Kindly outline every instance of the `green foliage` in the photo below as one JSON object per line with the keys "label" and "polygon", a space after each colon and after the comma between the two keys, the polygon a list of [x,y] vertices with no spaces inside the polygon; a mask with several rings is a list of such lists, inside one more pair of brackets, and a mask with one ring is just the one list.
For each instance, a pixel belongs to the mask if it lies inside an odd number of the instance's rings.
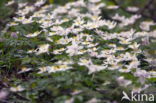
{"label": "green foliage", "polygon": [[[0,29],[3,29],[3,32],[0,31],[0,82],[4,83],[1,88],[5,88],[9,89],[10,93],[6,100],[10,102],[17,103],[64,103],[68,100],[73,99],[73,103],[84,103],[94,98],[100,100],[99,103],[111,103],[116,101],[119,103],[121,102],[122,94],[122,90],[129,94],[134,87],[142,88],[146,84],[150,84],[152,85],[149,89],[150,92],[155,90],[156,80],[155,78],[150,78],[146,80],[144,84],[139,82],[139,77],[134,76],[133,72],[136,72],[136,69],[132,68],[132,71],[128,73],[124,72],[125,73],[120,72],[117,70],[108,70],[108,69],[91,73],[92,74],[88,74],[89,70],[86,66],[79,65],[80,59],[83,58],[91,59],[92,63],[96,65],[101,65],[106,58],[102,57],[92,57],[88,52],[80,55],[69,56],[64,50],[61,54],[54,54],[53,51],[62,48],[69,49],[65,48],[73,43],[71,42],[65,45],[61,44],[57,44],[58,40],[62,38],[61,32],[57,35],[47,36],[53,32],[50,27],[44,28],[41,24],[48,21],[41,22],[41,17],[35,18],[34,22],[29,23],[25,24],[19,21],[17,25],[9,26],[7,25],[15,20],[9,16],[15,13],[13,7],[9,6],[5,6],[7,0],[0,0]],[[121,44],[119,39],[115,38],[110,40],[105,40],[96,32],[96,28],[90,29],[85,28],[82,32],[84,35],[88,34],[94,36],[93,44],[97,44],[94,49],[96,48],[98,53],[105,50],[110,50],[112,47],[109,46],[109,44],[114,44],[118,47],[126,48],[122,51],[119,50],[113,54],[116,57],[123,54],[128,52],[131,53],[131,52],[135,54],[135,50],[129,48],[127,44]],[[149,57],[144,54],[144,52],[148,53],[150,58],[155,58],[156,50],[156,45],[155,41],[147,45],[142,45],[138,48],[143,52],[137,53],[137,58],[140,63],[139,67],[142,70],[150,71],[151,69],[149,67],[150,65],[145,59]],[[119,33],[123,31],[127,31],[133,28],[138,32],[142,31],[139,26],[142,21],[150,19],[141,18],[133,24],[123,27],[119,27],[120,21],[116,21],[118,26],[112,29],[108,29],[108,26],[102,26],[97,29],[109,34],[114,33]],[[69,65],[73,68],[67,71],[53,72],[49,73],[47,72],[38,73],[40,72],[39,68],[50,66],[56,66],[59,60],[65,62],[72,59],[73,63]],[[99,15],[102,15],[102,19],[111,20],[111,18],[116,12],[128,18],[132,16],[132,14],[126,12],[119,8],[115,11],[109,10],[105,7],[99,9],[103,12]],[[45,4],[51,4],[53,6],[43,11],[49,20],[48,16],[55,8],[60,7],[57,5],[63,5],[69,2],[73,2],[76,0],[49,0]],[[116,0],[125,7],[130,6],[139,6],[140,8],[144,5],[146,0],[126,0],[124,1]],[[71,16],[67,22],[55,24],[54,26],[60,26],[65,30],[73,25],[75,18]],[[122,86],[122,84],[118,83],[117,78],[122,76],[128,80],[132,81],[132,85]],[[50,44],[49,51],[38,55],[38,48],[43,44]],[[21,85],[24,89],[23,91],[12,92],[9,88],[19,86],[17,85]],[[25,36],[29,34],[37,32],[41,31],[38,36],[30,38]],[[112,1],[106,0],[102,0],[102,2],[109,6],[115,5]],[[68,14],[64,13],[62,19],[61,16],[63,15],[57,15],[60,20],[68,19]],[[81,13],[87,14],[90,11],[87,9],[82,7],[80,10]],[[76,38],[77,34],[70,33],[65,37],[70,38]],[[141,43],[142,37],[131,42],[131,44],[136,43]],[[131,61],[122,61],[121,64],[129,65]],[[84,18],[84,22],[87,23],[91,19],[88,17]],[[31,70],[20,73],[24,67]],[[42,9],[42,7],[37,7],[35,13]],[[33,4],[31,0],[27,1],[30,5]],[[31,12],[30,15],[26,15],[26,18],[30,18]],[[156,39],[153,38],[149,38],[151,41]],[[80,28],[76,25],[74,29]],[[75,11],[78,7],[74,7]],[[40,22],[36,22],[39,18]],[[2,20],[6,23],[1,23]],[[155,28],[153,25],[153,31]],[[145,92],[149,92],[146,89]],[[84,46],[85,50],[87,47]],[[87,38],[83,38],[84,40]]]}

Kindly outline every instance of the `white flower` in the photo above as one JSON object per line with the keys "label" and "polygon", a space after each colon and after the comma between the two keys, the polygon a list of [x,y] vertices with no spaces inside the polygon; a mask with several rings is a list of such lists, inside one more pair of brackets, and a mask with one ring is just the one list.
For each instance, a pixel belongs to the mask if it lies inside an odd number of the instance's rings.
{"label": "white flower", "polygon": [[80,58],[80,62],[77,64],[82,65],[88,65],[89,64],[89,60],[82,58]]}
{"label": "white flower", "polygon": [[118,14],[114,14],[116,15],[112,17],[113,19],[121,21],[122,22],[118,25],[121,27],[122,27],[132,24],[138,19],[142,16],[138,15],[134,15],[129,18],[124,17],[126,16],[121,16]]}
{"label": "white flower", "polygon": [[110,47],[116,48],[116,44],[109,44],[109,48]]}
{"label": "white flower", "polygon": [[136,12],[140,9],[137,7],[131,7],[133,6],[127,8],[128,11]]}
{"label": "white flower", "polygon": [[41,26],[39,27],[46,28],[53,26],[53,24],[54,24],[52,20],[48,20],[42,19],[41,20],[37,22],[41,23]]}
{"label": "white flower", "polygon": [[128,65],[125,66],[129,69],[139,68],[137,67],[140,65],[140,61],[136,60],[132,60],[132,62]]}
{"label": "white flower", "polygon": [[131,39],[120,38],[120,39],[119,43],[124,44],[130,44],[131,43]]}
{"label": "white flower", "polygon": [[15,3],[15,2],[16,1],[12,0],[10,1],[5,5],[8,6],[9,6]]}
{"label": "white flower", "polygon": [[144,83],[147,77],[148,79],[150,76],[150,75],[147,71],[143,70],[137,70],[134,74],[134,76],[139,77],[140,82],[143,84],[144,84]]}
{"label": "white flower", "polygon": [[108,8],[106,9],[118,9],[120,7],[116,5],[111,5],[106,7]]}
{"label": "white flower", "polygon": [[136,56],[131,54],[132,53],[127,52],[124,54],[120,54],[119,58],[117,58],[121,61],[124,61],[137,60]]}
{"label": "white flower", "polygon": [[88,74],[93,74],[91,73],[97,72],[103,70],[107,68],[107,66],[99,65],[97,65],[93,64],[91,60],[82,59],[81,58],[79,63],[77,64],[82,65],[83,65],[87,67],[89,71]]}
{"label": "white flower", "polygon": [[53,42],[53,39],[49,38],[51,37],[46,37],[46,40],[52,42]]}
{"label": "white flower", "polygon": [[24,88],[23,87],[19,85],[20,86],[15,87],[11,87],[10,90],[10,91],[15,92],[20,92],[24,90]]}
{"label": "white flower", "polygon": [[36,31],[36,32],[28,34],[28,35],[25,36],[29,38],[30,38],[38,36],[41,32],[42,31]]}
{"label": "white flower", "polygon": [[156,78],[156,71],[149,71],[150,75],[150,78]]}
{"label": "white flower", "polygon": [[101,1],[102,0],[89,0],[89,2],[93,3],[97,3]]}
{"label": "white flower", "polygon": [[53,53],[56,54],[60,54],[65,51],[65,48],[61,48],[59,49],[53,50]]}
{"label": "white flower", "polygon": [[121,33],[117,34],[117,36],[127,39],[133,39],[133,35],[135,32],[135,30],[134,29],[130,29],[130,30],[123,32],[119,32]]}
{"label": "white flower", "polygon": [[144,31],[142,32],[137,32],[134,34],[134,38],[143,37],[149,35],[149,33]]}
{"label": "white flower", "polygon": [[115,56],[113,55],[108,55],[106,59],[107,63],[111,65],[114,64],[112,65],[117,64],[118,61],[117,60]]}
{"label": "white flower", "polygon": [[47,69],[48,73],[56,72],[61,71],[65,71],[71,69],[71,67],[67,65],[63,64],[62,65],[48,66]]}
{"label": "white flower", "polygon": [[55,43],[65,45],[69,43],[70,41],[70,39],[66,38],[62,38],[60,39]]}
{"label": "white flower", "polygon": [[95,65],[91,63],[92,64],[87,65],[87,67],[89,70],[88,74],[93,74],[91,73],[97,72],[103,70],[107,68],[107,66]]}
{"label": "white flower", "polygon": [[112,57],[114,60],[114,56],[111,54],[113,54],[117,51],[115,49],[111,49],[109,50],[102,50],[99,56],[98,54],[98,57],[106,57],[111,59]]}
{"label": "white flower", "polygon": [[56,35],[56,32],[50,32],[49,31],[48,36],[52,36]]}
{"label": "white flower", "polygon": [[26,7],[25,6],[29,3],[25,2],[27,3],[18,3],[18,8]]}
{"label": "white flower", "polygon": [[73,62],[68,60],[64,61],[60,61],[56,62],[53,66],[49,66],[41,67],[39,68],[39,72],[38,73],[40,74],[45,72],[52,73],[53,71],[53,73],[61,71],[65,71],[73,68],[70,66],[69,65],[73,64]]}
{"label": "white flower", "polygon": [[98,28],[102,26],[107,26],[109,28],[107,29],[112,29],[116,26],[116,22],[111,21],[107,20],[97,20],[99,21],[89,22],[85,25],[84,26],[88,29],[93,29]]}
{"label": "white flower", "polygon": [[50,45],[48,44],[41,44],[43,45],[39,45],[39,47],[35,50],[35,54],[38,55],[44,53],[48,53],[49,51],[49,49]]}
{"label": "white flower", "polygon": [[122,27],[130,25],[136,23],[134,22],[142,16],[139,15],[134,15],[129,18],[125,18],[121,21],[123,22],[118,25],[121,27]]}
{"label": "white flower", "polygon": [[64,101],[64,103],[74,103],[74,98],[73,97],[69,99]]}
{"label": "white flower", "polygon": [[120,46],[115,48],[117,50],[125,50],[125,48]]}
{"label": "white flower", "polygon": [[156,34],[155,36],[156,32],[156,30],[154,30],[148,33],[150,34],[147,34],[151,37],[156,38]]}
{"label": "white flower", "polygon": [[71,32],[71,30],[63,28],[64,27],[59,26],[55,26],[51,28],[50,27],[51,31],[52,31],[59,35],[66,35]]}
{"label": "white flower", "polygon": [[90,17],[93,21],[99,21],[101,18],[101,16],[96,16],[94,15]]}
{"label": "white flower", "polygon": [[6,25],[9,26],[12,27],[10,26],[15,26],[19,24],[15,22],[11,22]]}
{"label": "white flower", "polygon": [[71,64],[69,65],[73,64],[73,61],[67,60],[65,61],[59,61],[54,64],[61,65],[68,65]]}
{"label": "white flower", "polygon": [[129,68],[123,68],[118,70],[120,71],[118,72],[127,73],[131,72],[131,69]]}
{"label": "white flower", "polygon": [[47,67],[40,67],[39,70],[41,70],[37,73],[40,74],[46,72],[47,72]]}
{"label": "white flower", "polygon": [[80,10],[75,8],[72,8],[72,9],[68,11],[68,15],[71,17],[76,17],[80,16]]}
{"label": "white flower", "polygon": [[139,27],[143,30],[145,31],[149,31],[150,30],[150,26],[152,26],[156,24],[156,23],[155,23],[152,21],[144,21],[143,23],[142,21]]}
{"label": "white flower", "polygon": [[28,18],[28,19],[23,16],[22,17],[14,18],[15,21],[20,22],[23,24],[28,24],[34,22],[32,19],[33,18]]}
{"label": "white flower", "polygon": [[105,20],[103,21],[103,25],[105,25],[109,28],[107,29],[112,29],[116,27],[117,23],[113,21]]}
{"label": "white flower", "polygon": [[77,95],[83,92],[82,90],[75,90],[70,94],[74,96],[75,95]]}
{"label": "white flower", "polygon": [[131,45],[129,45],[129,47],[135,50],[137,50],[139,47],[141,45],[136,42]]}
{"label": "white flower", "polygon": [[88,54],[93,57],[97,57],[98,55],[98,53],[93,51],[92,51]]}
{"label": "white flower", "polygon": [[152,85],[148,84],[146,84],[142,87],[134,87],[132,91],[134,92],[132,93],[139,93],[144,90],[146,90]]}
{"label": "white flower", "polygon": [[2,100],[8,99],[7,98],[9,94],[9,93],[8,89],[4,88],[3,87],[0,91],[0,100],[2,103]]}
{"label": "white flower", "polygon": [[41,0],[37,1],[34,5],[38,7],[39,7],[45,3],[47,1],[45,0]]}
{"label": "white flower", "polygon": [[89,22],[85,25],[84,26],[88,29],[94,29],[99,27],[100,25],[96,22]]}
{"label": "white flower", "polygon": [[111,67],[108,67],[109,70],[117,70],[122,68],[122,65],[117,63],[116,61],[114,64],[111,64]]}
{"label": "white flower", "polygon": [[77,26],[82,26],[84,24],[84,20],[82,18],[78,17],[75,21],[74,19],[74,25]]}
{"label": "white flower", "polygon": [[24,16],[31,12],[32,12],[36,9],[35,8],[34,6],[26,6],[22,9],[20,9],[15,13],[20,16]]}
{"label": "white flower", "polygon": [[17,73],[19,74],[24,73],[29,71],[33,69],[31,68],[24,67],[20,69],[22,70]]}
{"label": "white flower", "polygon": [[63,7],[59,6],[61,7],[57,7],[53,12],[57,14],[63,14],[68,12],[67,8]]}
{"label": "white flower", "polygon": [[133,82],[129,80],[127,80],[122,76],[121,76],[117,78],[117,81],[120,86],[124,86],[125,87],[131,84]]}
{"label": "white flower", "polygon": [[86,102],[87,103],[99,103],[101,101],[95,98],[93,98]]}
{"label": "white flower", "polygon": [[80,50],[84,48],[77,43],[78,42],[72,41],[72,45],[71,46],[67,46],[66,54],[67,53],[70,55],[68,56],[72,56],[82,54],[82,52]]}

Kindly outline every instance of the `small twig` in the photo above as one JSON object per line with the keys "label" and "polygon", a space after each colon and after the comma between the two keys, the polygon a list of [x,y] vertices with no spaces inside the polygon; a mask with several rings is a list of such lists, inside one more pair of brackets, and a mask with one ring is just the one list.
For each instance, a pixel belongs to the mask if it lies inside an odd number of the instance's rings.
{"label": "small twig", "polygon": [[153,0],[149,0],[145,6],[143,6],[145,7],[140,10],[140,12],[142,15],[143,13],[145,10],[146,9],[148,9],[150,5],[155,1]]}

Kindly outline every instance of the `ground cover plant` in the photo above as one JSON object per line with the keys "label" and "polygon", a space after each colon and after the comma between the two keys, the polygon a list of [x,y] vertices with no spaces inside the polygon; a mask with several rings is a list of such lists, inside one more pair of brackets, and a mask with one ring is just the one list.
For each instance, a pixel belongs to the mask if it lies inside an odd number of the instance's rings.
{"label": "ground cover plant", "polygon": [[[155,17],[151,16],[151,12],[146,11],[148,5],[138,13],[140,9],[139,7],[135,7],[129,6],[130,3],[126,4],[126,8],[119,5],[117,1],[113,0],[68,0],[63,2],[60,0],[57,1],[53,0],[41,0],[35,1],[27,0],[19,1],[21,0],[4,1],[2,4],[8,11],[5,16],[0,17],[1,24],[0,29],[0,95],[0,102],[5,103],[119,103],[123,102],[138,103],[137,101],[121,100],[124,93],[130,95],[132,91],[135,93],[151,93],[155,95],[156,87],[156,66],[155,62],[156,52],[156,28]],[[148,102],[155,103],[155,99],[154,101],[146,101]]]}

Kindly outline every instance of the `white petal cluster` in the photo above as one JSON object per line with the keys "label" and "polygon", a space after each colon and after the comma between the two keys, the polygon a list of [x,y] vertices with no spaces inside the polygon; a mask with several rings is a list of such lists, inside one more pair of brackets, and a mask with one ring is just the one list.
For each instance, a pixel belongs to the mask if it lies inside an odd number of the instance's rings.
{"label": "white petal cluster", "polygon": [[[35,56],[39,56],[42,54],[51,54],[58,58],[58,62],[55,62],[50,65],[38,67],[39,73],[54,73],[59,71],[63,71],[75,68],[71,65],[75,63],[80,66],[84,66],[88,70],[88,74],[92,74],[104,70],[117,71],[120,73],[131,73],[134,77],[138,77],[141,83],[145,83],[146,79],[155,77],[155,72],[151,71],[141,70],[141,62],[138,58],[138,55],[144,52],[139,48],[144,44],[148,44],[149,37],[156,37],[156,30],[150,31],[150,27],[155,25],[155,23],[151,21],[142,22],[138,28],[140,31],[136,30],[133,28],[127,29],[128,26],[132,25],[142,17],[139,15],[134,15],[127,17],[121,15],[117,13],[109,19],[104,19],[106,15],[101,15],[102,8],[112,10],[118,9],[119,7],[115,5],[113,6],[107,6],[99,0],[92,0],[86,1],[82,0],[78,0],[74,2],[66,3],[64,6],[51,4],[52,5],[44,5],[45,0],[39,0],[33,5],[29,5],[25,3],[19,3],[19,9],[17,12],[18,16],[14,18],[14,21],[9,23],[7,27],[15,27],[19,25],[31,25],[36,23],[40,29],[27,34],[23,34],[25,38],[30,39],[34,39],[42,42],[41,44],[37,44],[37,48],[33,48],[27,51],[28,54],[34,54]],[[127,80],[122,76],[116,79],[119,84],[126,87],[132,83],[130,80]],[[129,7],[128,9],[131,11],[137,11],[137,8]],[[135,40],[139,38],[144,42],[142,44]],[[21,72],[26,72],[30,69],[25,69]],[[41,7],[39,10],[35,11],[37,7]],[[43,44],[42,39],[45,40]],[[41,39],[37,39],[41,36]],[[64,57],[66,58],[64,61]],[[11,90],[15,91],[14,89]]]}

